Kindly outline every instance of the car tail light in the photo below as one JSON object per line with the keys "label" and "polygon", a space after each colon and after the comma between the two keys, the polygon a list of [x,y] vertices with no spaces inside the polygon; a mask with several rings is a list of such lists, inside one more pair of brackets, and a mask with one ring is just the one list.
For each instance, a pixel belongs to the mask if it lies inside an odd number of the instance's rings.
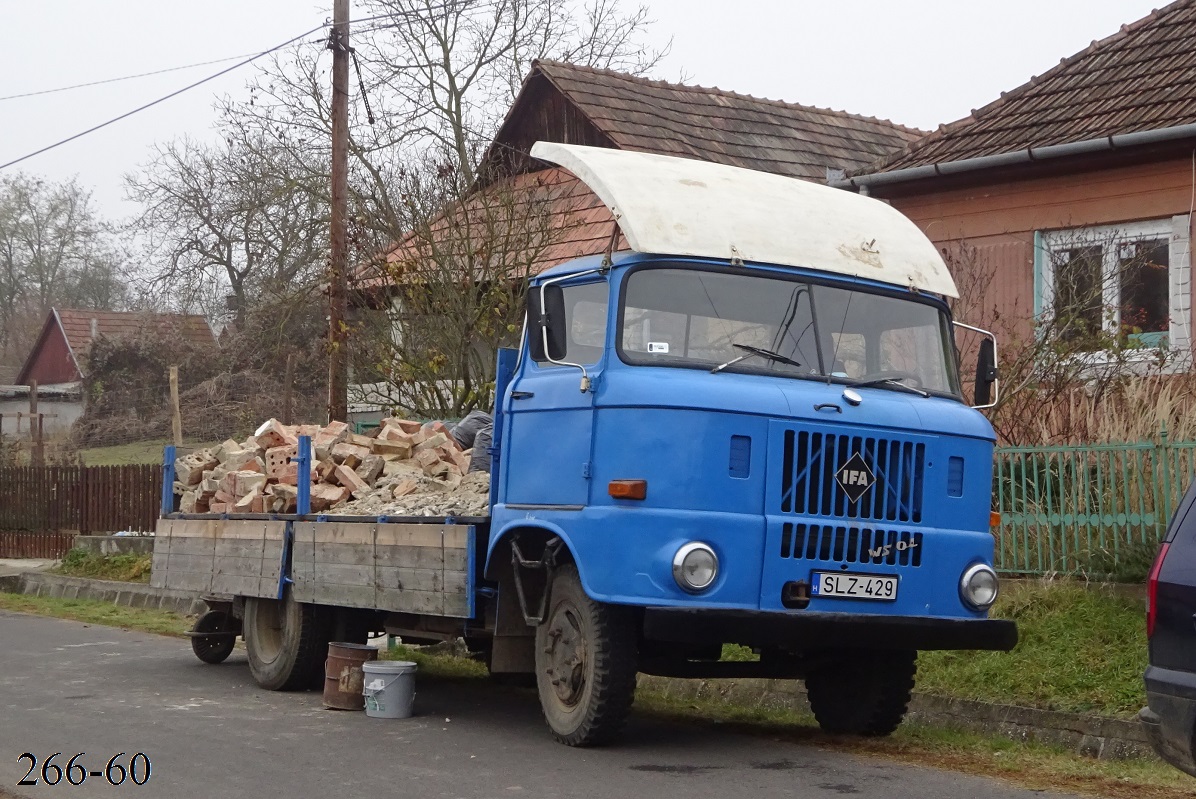
{"label": "car tail light", "polygon": [[1169,548],[1169,542],[1163,542],[1150,571],[1147,584],[1147,615],[1146,622],[1148,639],[1153,635],[1157,612],[1157,590],[1159,574]]}

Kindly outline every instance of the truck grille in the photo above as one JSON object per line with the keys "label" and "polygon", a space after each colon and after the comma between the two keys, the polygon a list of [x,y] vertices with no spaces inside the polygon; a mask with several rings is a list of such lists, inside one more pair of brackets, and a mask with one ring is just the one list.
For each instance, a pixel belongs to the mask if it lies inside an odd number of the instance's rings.
{"label": "truck grille", "polygon": [[[852,519],[921,523],[925,449],[925,444],[885,438],[806,431],[785,430],[783,437],[783,459],[781,471],[781,512]],[[836,474],[855,453],[859,454],[873,474],[876,483],[854,504],[836,480]]]}
{"label": "truck grille", "polygon": [[781,557],[839,563],[880,564],[919,567],[921,563],[923,533],[840,526],[785,523],[782,528]]}

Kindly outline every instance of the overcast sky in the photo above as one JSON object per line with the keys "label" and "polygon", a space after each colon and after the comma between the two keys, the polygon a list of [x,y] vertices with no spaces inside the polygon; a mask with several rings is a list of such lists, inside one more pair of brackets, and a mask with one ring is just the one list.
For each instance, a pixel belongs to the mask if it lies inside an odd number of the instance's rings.
{"label": "overcast sky", "polygon": [[[673,48],[659,75],[673,81],[684,72],[690,82],[775,99],[851,111],[928,129],[960,118],[1089,44],[1150,12],[1157,0],[867,0],[646,0],[656,21],[649,34],[657,45],[673,37]],[[207,0],[183,3],[176,0],[0,0],[0,98],[261,51],[317,26],[328,18],[330,3],[306,0]],[[95,133],[9,168],[62,181],[74,175],[93,192],[102,212],[114,218],[134,213],[135,207],[123,199],[122,175],[146,160],[149,146],[185,134],[199,138],[212,136],[212,97],[223,92],[240,96],[253,68],[244,68]],[[101,86],[0,101],[0,165],[176,90],[235,61]]]}

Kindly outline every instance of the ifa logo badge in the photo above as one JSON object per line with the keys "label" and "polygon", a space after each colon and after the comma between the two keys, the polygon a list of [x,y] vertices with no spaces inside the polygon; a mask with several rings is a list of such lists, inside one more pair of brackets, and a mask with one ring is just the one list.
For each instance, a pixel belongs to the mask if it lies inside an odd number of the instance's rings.
{"label": "ifa logo badge", "polygon": [[836,474],[836,480],[852,503],[857,503],[872,487],[876,483],[876,478],[858,452],[852,455],[843,465]]}

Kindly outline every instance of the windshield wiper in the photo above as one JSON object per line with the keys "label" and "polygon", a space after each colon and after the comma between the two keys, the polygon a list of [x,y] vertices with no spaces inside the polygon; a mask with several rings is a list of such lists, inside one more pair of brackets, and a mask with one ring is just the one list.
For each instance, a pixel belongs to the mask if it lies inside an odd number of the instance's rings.
{"label": "windshield wiper", "polygon": [[713,368],[710,373],[717,373],[728,367],[753,356],[760,357],[800,368],[801,363],[795,360],[774,351],[749,345],[734,343],[731,345],[738,349],[744,350],[746,354],[735,358]]}
{"label": "windshield wiper", "polygon": [[851,387],[856,387],[889,386],[899,388],[916,394],[924,398],[928,398],[932,395],[925,390],[904,384],[899,381],[903,378],[891,377],[879,377],[875,378],[865,378],[847,383]]}

